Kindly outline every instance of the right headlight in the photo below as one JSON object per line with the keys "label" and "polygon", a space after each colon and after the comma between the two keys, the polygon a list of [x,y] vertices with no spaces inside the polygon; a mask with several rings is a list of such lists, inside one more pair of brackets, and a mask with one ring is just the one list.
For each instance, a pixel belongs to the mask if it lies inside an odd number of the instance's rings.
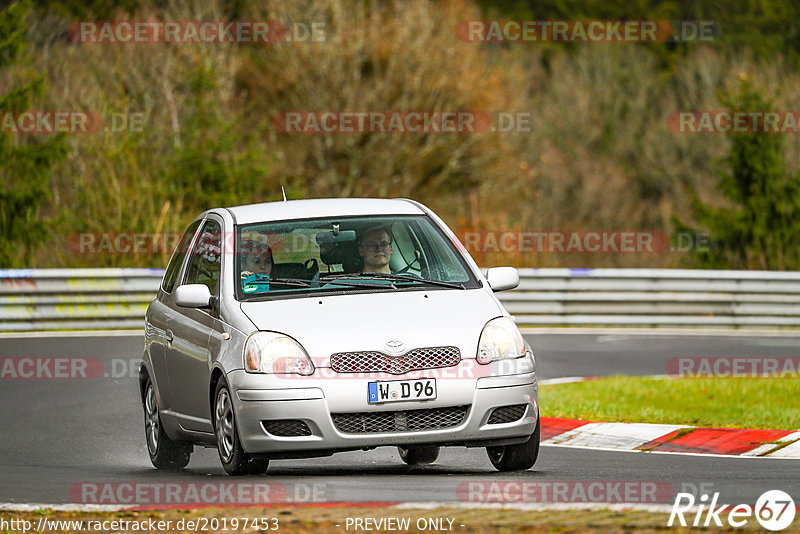
{"label": "right headlight", "polygon": [[314,371],[313,363],[304,348],[291,337],[275,332],[257,332],[249,337],[245,345],[244,354],[245,371],[252,373],[264,373],[273,374],[277,373],[288,374],[311,375]]}
{"label": "right headlight", "polygon": [[488,322],[483,329],[480,337],[477,356],[478,364],[488,364],[497,360],[519,358],[525,355],[525,347],[523,338],[515,323],[507,317],[498,317]]}

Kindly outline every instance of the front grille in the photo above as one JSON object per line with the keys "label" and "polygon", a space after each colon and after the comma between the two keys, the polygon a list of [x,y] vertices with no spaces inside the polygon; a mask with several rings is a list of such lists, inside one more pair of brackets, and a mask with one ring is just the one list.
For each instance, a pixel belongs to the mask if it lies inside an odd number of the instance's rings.
{"label": "front grille", "polygon": [[412,371],[456,366],[461,360],[460,352],[457,347],[447,346],[445,347],[431,347],[414,349],[401,356],[391,356],[375,351],[369,351],[338,353],[331,355],[330,362],[331,367],[335,372],[344,373],[382,372],[393,374],[402,374]]}
{"label": "front grille", "polygon": [[284,437],[311,436],[312,433],[306,422],[299,420],[269,420],[261,422],[268,433],[275,436]]}
{"label": "front grille", "polygon": [[462,423],[466,416],[469,406],[465,406],[401,411],[365,412],[332,414],[334,423],[339,431],[352,434],[361,433],[403,432],[432,430],[457,426]]}
{"label": "front grille", "polygon": [[527,406],[526,404],[520,404],[516,405],[509,405],[496,408],[491,413],[487,422],[489,424],[499,424],[513,422],[522,418],[526,410]]}

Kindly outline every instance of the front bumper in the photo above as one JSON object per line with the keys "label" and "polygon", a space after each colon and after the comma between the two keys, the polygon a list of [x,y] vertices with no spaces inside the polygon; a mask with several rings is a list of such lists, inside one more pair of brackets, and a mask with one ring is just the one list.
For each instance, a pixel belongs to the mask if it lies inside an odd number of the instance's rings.
{"label": "front bumper", "polygon": [[[463,445],[499,444],[524,441],[534,432],[538,415],[538,389],[534,366],[516,375],[473,377],[454,373],[449,377],[426,371],[416,373],[412,376],[400,375],[390,379],[437,377],[437,398],[433,400],[389,403],[371,406],[367,402],[367,383],[376,378],[361,378],[345,375],[327,378],[295,377],[288,379],[236,371],[229,373],[228,382],[232,388],[239,434],[243,447],[247,453],[285,458],[327,454],[339,451],[386,446]],[[467,406],[466,414],[458,425],[428,430],[352,433],[341,431],[334,422],[332,414],[391,412],[455,407]],[[300,420],[307,425],[311,435],[285,437],[269,434],[262,423],[271,420]],[[526,405],[524,416],[512,422],[488,424],[492,409],[510,405]]]}

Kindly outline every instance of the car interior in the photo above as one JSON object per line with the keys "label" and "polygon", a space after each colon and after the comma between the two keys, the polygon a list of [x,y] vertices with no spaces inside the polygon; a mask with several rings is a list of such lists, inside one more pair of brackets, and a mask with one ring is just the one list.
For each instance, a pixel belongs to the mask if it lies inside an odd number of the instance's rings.
{"label": "car interior", "polygon": [[[270,232],[254,231],[262,235],[257,239],[272,246],[273,256],[272,278],[314,280],[319,274],[332,273],[355,274],[363,271],[363,259],[358,252],[358,235],[377,223],[374,219],[365,224],[343,224],[333,223],[326,229],[322,227],[290,229],[286,232]],[[428,261],[425,252],[424,237],[417,235],[413,227],[403,223],[387,224],[392,238],[393,252],[390,263],[393,273],[423,276],[428,272]],[[269,289],[295,289],[294,285],[284,287],[272,282]]]}

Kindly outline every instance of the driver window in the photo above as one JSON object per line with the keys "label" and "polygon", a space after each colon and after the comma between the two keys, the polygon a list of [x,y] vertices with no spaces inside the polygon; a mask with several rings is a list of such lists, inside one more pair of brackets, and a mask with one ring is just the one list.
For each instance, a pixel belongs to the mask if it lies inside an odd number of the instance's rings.
{"label": "driver window", "polygon": [[212,220],[208,220],[205,224],[192,252],[184,284],[206,284],[213,296],[218,294],[218,285],[221,269],[221,232],[220,225]]}

